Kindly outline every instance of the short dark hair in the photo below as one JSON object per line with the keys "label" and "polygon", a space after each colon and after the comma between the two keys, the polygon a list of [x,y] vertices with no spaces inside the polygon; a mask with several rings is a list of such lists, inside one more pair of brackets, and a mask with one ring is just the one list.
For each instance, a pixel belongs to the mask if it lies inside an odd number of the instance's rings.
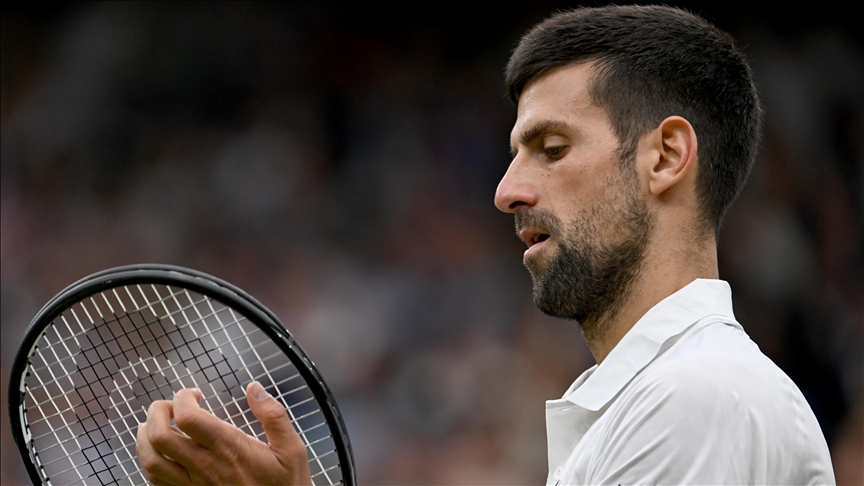
{"label": "short dark hair", "polygon": [[656,127],[668,116],[680,115],[693,124],[698,140],[697,196],[703,229],[718,231],[724,214],[743,186],[755,158],[760,136],[762,112],[750,69],[743,54],[736,48],[731,37],[700,17],[679,9],[661,6],[609,6],[597,8],[581,8],[556,14],[532,28],[522,39],[509,60],[505,73],[506,88],[512,100],[517,102],[526,84],[537,77],[560,67],[586,62],[596,62],[597,72],[589,88],[591,99],[606,111],[617,134],[623,153],[633,154],[640,137]]}

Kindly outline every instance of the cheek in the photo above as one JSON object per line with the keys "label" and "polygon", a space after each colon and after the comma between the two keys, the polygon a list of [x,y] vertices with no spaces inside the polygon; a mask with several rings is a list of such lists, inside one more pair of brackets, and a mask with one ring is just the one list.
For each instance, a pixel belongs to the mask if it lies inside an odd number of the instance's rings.
{"label": "cheek", "polygon": [[579,178],[569,178],[556,185],[555,192],[559,195],[556,202],[559,205],[572,215],[579,214],[584,214],[591,211],[598,205],[608,200],[615,193],[611,189],[598,181],[589,179]]}
{"label": "cheek", "polygon": [[620,231],[627,212],[629,196],[625,188],[619,185],[605,184],[586,188],[579,194],[573,196],[573,202],[568,219],[575,230],[587,235],[603,238],[613,238]]}

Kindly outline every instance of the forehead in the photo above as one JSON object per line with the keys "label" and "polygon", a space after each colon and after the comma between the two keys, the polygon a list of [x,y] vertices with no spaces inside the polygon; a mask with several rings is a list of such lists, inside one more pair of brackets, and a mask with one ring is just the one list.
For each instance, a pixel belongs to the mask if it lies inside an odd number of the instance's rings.
{"label": "forehead", "polygon": [[517,111],[517,120],[511,134],[511,141],[515,146],[521,134],[541,124],[564,124],[576,127],[603,129],[611,127],[604,109],[591,100],[588,89],[596,71],[593,63],[582,63],[559,68],[535,78],[525,86],[519,99]]}

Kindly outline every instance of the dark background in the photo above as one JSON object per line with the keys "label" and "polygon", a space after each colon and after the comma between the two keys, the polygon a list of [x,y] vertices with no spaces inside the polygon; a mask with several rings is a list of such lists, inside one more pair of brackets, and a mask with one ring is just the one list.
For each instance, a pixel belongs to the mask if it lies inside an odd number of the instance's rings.
{"label": "dark background", "polygon": [[[191,267],[221,277],[248,291],[278,314],[318,364],[340,403],[354,444],[360,483],[495,484],[542,484],[546,474],[544,399],[557,398],[592,361],[574,323],[546,318],[531,305],[529,276],[521,264],[522,245],[514,235],[512,217],[498,212],[492,204],[493,192],[509,161],[508,140],[516,109],[503,94],[502,72],[510,51],[527,28],[564,5],[540,1],[506,11],[466,6],[455,9],[419,3],[388,9],[329,3],[82,3],[3,5],[0,74],[0,132],[2,391],[21,335],[38,308],[67,284],[104,268],[138,262],[161,262]],[[826,433],[840,483],[863,483],[864,446],[864,230],[864,52],[852,12],[826,6],[788,11],[692,2],[679,3],[732,33],[751,60],[767,114],[763,148],[746,190],[729,214],[720,238],[721,276],[732,284],[737,317],[762,350],[785,370],[804,392]],[[2,414],[2,485],[24,482],[23,466],[11,439],[5,399]]]}

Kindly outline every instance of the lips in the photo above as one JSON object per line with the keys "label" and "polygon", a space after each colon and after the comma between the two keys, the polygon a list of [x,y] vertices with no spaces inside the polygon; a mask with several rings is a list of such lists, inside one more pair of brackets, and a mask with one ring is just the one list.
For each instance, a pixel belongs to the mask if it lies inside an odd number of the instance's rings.
{"label": "lips", "polygon": [[549,234],[533,229],[526,229],[519,230],[518,235],[529,247],[542,242],[549,238]]}
{"label": "lips", "polygon": [[518,233],[518,235],[529,247],[523,255],[523,259],[527,258],[532,254],[539,250],[549,238],[549,234],[541,231],[542,230],[531,228],[523,228]]}
{"label": "lips", "polygon": [[544,247],[554,243],[555,238],[561,234],[561,225],[559,220],[549,210],[533,208],[523,208],[515,213],[515,223],[517,235],[528,247],[523,256],[523,262]]}

